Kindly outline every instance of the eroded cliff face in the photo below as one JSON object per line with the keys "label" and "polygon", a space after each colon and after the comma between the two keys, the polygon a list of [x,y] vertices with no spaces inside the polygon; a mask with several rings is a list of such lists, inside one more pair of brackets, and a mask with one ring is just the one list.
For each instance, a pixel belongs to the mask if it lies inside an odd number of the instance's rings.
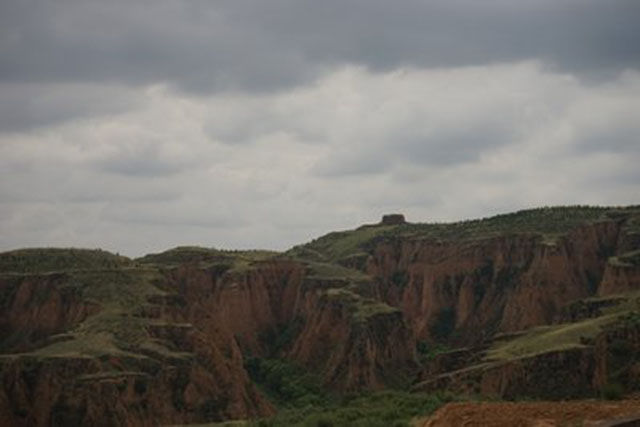
{"label": "eroded cliff face", "polygon": [[1,359],[2,385],[0,392],[0,424],[10,426],[127,425],[132,426],[144,425],[179,424],[263,416],[273,413],[273,409],[251,385],[241,365],[220,355],[210,343],[201,342],[202,347],[195,350],[193,359],[175,360],[132,360],[125,357],[94,358],[66,356],[45,358],[9,357]]}
{"label": "eroded cliff face", "polygon": [[308,296],[305,306],[306,318],[301,311],[299,315],[305,324],[286,356],[310,369],[322,372],[326,384],[334,389],[345,390],[379,389],[392,385],[400,386],[417,366],[415,351],[415,339],[398,311],[379,312],[364,316],[354,311],[352,304],[347,300],[324,294]]}
{"label": "eroded cliff face", "polygon": [[91,272],[76,278],[58,273],[3,279],[3,349],[0,397],[0,416],[12,425],[90,424],[107,419],[123,425],[148,425],[210,421],[270,415],[274,408],[258,393],[244,369],[244,356],[284,357],[320,375],[327,387],[340,390],[380,389],[388,385],[406,383],[412,370],[416,368],[415,340],[399,311],[353,292],[350,281],[343,278],[325,278],[312,271],[307,264],[287,259],[275,259],[237,268],[224,264],[203,265],[188,261],[175,266],[146,268],[135,273],[147,281],[140,282],[127,271]]}
{"label": "eroded cliff face", "polygon": [[[143,425],[178,424],[264,416],[273,413],[274,409],[258,392],[244,370],[242,352],[233,335],[224,328],[199,328],[188,322],[193,317],[184,298],[177,294],[159,290],[149,283],[141,282],[135,276],[145,277],[150,271],[135,272],[129,271],[93,272],[74,274],[9,275],[3,279],[2,354],[0,358],[0,424],[21,426],[76,425]],[[151,273],[156,284],[168,289],[167,282],[158,273]],[[105,279],[97,282],[90,281],[96,277]]]}
{"label": "eroded cliff face", "polygon": [[598,289],[598,295],[604,296],[628,292],[640,288],[640,266],[620,264],[615,264],[610,262],[606,266],[601,284]]}
{"label": "eroded cliff face", "polygon": [[268,343],[263,338],[292,319],[304,272],[302,265],[285,260],[281,262],[266,262],[245,271],[217,271],[209,269],[203,269],[193,265],[184,265],[167,273],[169,288],[177,293],[184,301],[184,314],[188,320],[204,331],[222,329],[233,335],[243,351],[258,355],[265,355]]}
{"label": "eroded cliff face", "polygon": [[498,360],[487,357],[486,347],[481,347],[449,352],[438,356],[428,364],[422,375],[414,386],[414,390],[431,391],[446,389],[459,394],[492,396],[509,399],[527,398],[558,399],[568,399],[600,396],[607,387],[616,384],[623,390],[637,390],[640,385],[640,324],[638,315],[634,314],[608,326],[592,340],[584,340],[582,344],[563,349]]}
{"label": "eroded cliff face", "polygon": [[592,348],[576,348],[568,350],[555,351],[529,357],[497,362],[487,361],[457,370],[433,375],[414,386],[414,390],[430,392],[444,389],[464,395],[479,395],[511,399],[526,397],[550,399],[567,399],[594,396],[598,390],[593,383],[597,362]]}
{"label": "eroded cliff face", "polygon": [[520,330],[536,325],[551,323],[555,315],[568,301],[580,299],[595,294],[603,277],[608,256],[615,252],[620,226],[614,220],[577,228],[553,241],[546,241],[538,235],[513,235],[460,243],[425,240],[405,240],[382,242],[376,246],[366,265],[366,271],[379,279],[378,293],[381,298],[402,310],[419,339],[434,340],[451,338],[459,342],[468,342],[485,338],[495,333]]}
{"label": "eroded cliff face", "polygon": [[68,279],[64,273],[27,276],[17,275],[0,278],[0,308],[0,351],[5,352],[23,352],[42,345],[51,335],[63,332],[83,321],[88,316],[97,312],[100,308],[96,303],[82,300],[81,296],[72,288],[63,286]]}
{"label": "eroded cliff face", "polygon": [[416,367],[415,340],[400,312],[375,302],[362,300],[358,294],[345,290],[349,282],[341,279],[325,279],[313,277],[305,264],[285,259],[260,263],[247,271],[231,271],[217,274],[191,266],[183,266],[170,273],[170,286],[179,289],[179,295],[184,299],[188,321],[197,325],[202,332],[222,328],[234,337],[245,354],[264,357],[285,357],[319,374],[329,388],[345,390],[378,389],[399,381],[399,377]]}
{"label": "eroded cliff face", "polygon": [[[349,232],[333,233],[286,255],[224,252],[202,248],[182,248],[132,261],[98,252],[59,251],[53,261],[34,274],[28,271],[39,258],[23,261],[19,253],[0,259],[6,266],[17,263],[21,269],[0,272],[0,425],[57,425],[107,423],[127,425],[177,424],[266,416],[275,409],[257,390],[244,369],[245,357],[285,358],[319,375],[326,386],[343,392],[406,385],[419,370],[420,390],[449,389],[508,397],[526,396],[561,397],[595,393],[611,380],[612,360],[620,341],[637,342],[633,330],[620,339],[599,338],[591,342],[499,360],[485,359],[485,352],[497,333],[511,333],[538,325],[580,321],[605,315],[611,306],[632,297],[593,298],[582,304],[568,304],[587,297],[629,293],[640,288],[639,237],[625,215],[564,228],[556,234],[495,228],[495,221],[486,226],[479,222],[461,238],[456,238],[464,224],[452,224],[436,229],[398,222],[368,226]],[[420,370],[415,342],[444,342],[453,347],[470,346],[439,357]],[[632,362],[625,370],[632,379],[640,369]],[[78,256],[88,259],[73,268]],[[38,250],[37,257],[47,257],[46,250]]]}
{"label": "eroded cliff face", "polygon": [[598,336],[593,345],[596,356],[596,369],[592,378],[593,386],[601,390],[609,384],[618,384],[627,390],[640,390],[640,311],[635,311],[624,316],[621,321]]}

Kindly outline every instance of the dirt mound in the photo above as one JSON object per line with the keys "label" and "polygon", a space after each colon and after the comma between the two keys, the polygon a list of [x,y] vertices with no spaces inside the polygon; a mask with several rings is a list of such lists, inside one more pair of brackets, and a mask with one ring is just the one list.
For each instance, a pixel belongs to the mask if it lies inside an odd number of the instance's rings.
{"label": "dirt mound", "polygon": [[[502,402],[450,403],[443,407],[430,417],[416,424],[421,427],[488,426],[496,427],[501,426],[543,427],[558,426],[595,426],[640,425],[640,398],[613,402],[589,400],[579,401],[551,402],[528,402],[524,403],[508,402]],[[636,420],[636,424],[624,424],[623,419],[627,421]]]}

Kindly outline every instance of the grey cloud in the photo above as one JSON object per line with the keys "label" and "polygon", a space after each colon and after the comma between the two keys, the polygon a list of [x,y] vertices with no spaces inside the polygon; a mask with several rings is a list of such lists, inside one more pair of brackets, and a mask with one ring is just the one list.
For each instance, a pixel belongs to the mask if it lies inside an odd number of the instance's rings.
{"label": "grey cloud", "polygon": [[370,175],[386,173],[395,161],[395,157],[389,157],[387,147],[371,146],[367,148],[364,144],[353,147],[348,147],[345,149],[333,151],[327,156],[319,160],[313,167],[312,171],[316,176],[339,178],[356,175]]}
{"label": "grey cloud", "polygon": [[320,160],[314,170],[318,175],[340,177],[351,175],[382,174],[387,173],[397,165],[416,165],[435,168],[444,168],[477,161],[481,155],[488,155],[492,150],[509,143],[513,143],[517,133],[517,124],[508,124],[490,119],[484,120],[466,117],[462,113],[458,124],[433,124],[434,129],[421,128],[420,124],[397,123],[377,140],[361,142],[353,145],[345,144],[347,148],[333,152],[327,157]]}
{"label": "grey cloud", "polygon": [[601,171],[595,171],[584,178],[582,182],[584,186],[600,192],[606,192],[604,191],[614,192],[618,190],[636,190],[636,198],[633,203],[640,201],[640,189],[638,189],[638,183],[640,183],[640,170],[635,163],[626,167],[618,164],[616,170],[605,169]]}
{"label": "grey cloud", "polygon": [[40,170],[35,173],[16,174],[6,175],[2,177],[6,185],[0,185],[1,204],[23,205],[38,203],[59,203],[68,204],[117,203],[176,202],[182,192],[175,188],[164,188],[158,185],[138,185],[118,179],[112,179],[108,176],[100,175],[86,170],[72,175],[61,170]]}
{"label": "grey cloud", "polygon": [[587,152],[613,153],[630,154],[640,154],[640,123],[631,124],[627,123],[619,126],[608,126],[601,129],[588,129],[588,132],[582,132],[574,148],[578,151]]}
{"label": "grey cloud", "polygon": [[114,204],[108,207],[102,214],[105,220],[131,225],[142,224],[149,226],[190,227],[219,228],[240,228],[248,223],[240,212],[233,212],[229,208],[217,205],[206,200],[191,200],[183,198],[178,203],[166,202],[154,202],[151,210],[149,205],[128,203]]}
{"label": "grey cloud", "polygon": [[176,158],[161,152],[161,141],[147,142],[143,144],[137,143],[132,143],[125,146],[121,146],[117,152],[96,162],[100,169],[106,172],[132,177],[157,177],[170,176],[181,172],[194,166],[195,161],[181,158]]}
{"label": "grey cloud", "polygon": [[301,142],[314,142],[321,141],[325,137],[324,132],[316,128],[312,124],[300,117],[300,111],[296,111],[292,108],[288,108],[287,111],[276,111],[275,106],[265,103],[264,105],[256,106],[245,105],[242,109],[236,107],[233,114],[214,116],[203,125],[203,130],[211,140],[225,144],[246,144],[254,142],[259,139],[277,134],[285,134]]}
{"label": "grey cloud", "polygon": [[115,82],[130,84],[165,82],[185,90],[196,92],[219,90],[268,91],[302,83],[339,64],[360,64],[374,70],[387,70],[405,66],[428,67],[450,67],[538,58],[557,68],[581,75],[598,75],[638,67],[640,63],[640,25],[640,3],[633,0],[573,0],[561,2],[550,0],[506,1],[439,0],[427,2],[408,0],[391,2],[379,0],[324,1],[274,0],[269,2],[240,0],[175,2],[167,0],[112,1],[108,2],[65,0],[53,2],[42,0],[9,0],[0,4],[0,80],[6,82],[47,82],[58,81]]}
{"label": "grey cloud", "polygon": [[[38,132],[0,134],[0,249],[24,246],[98,246],[135,255],[183,244],[236,248],[259,247],[282,249],[331,230],[342,229],[377,220],[379,214],[398,210],[414,221],[463,219],[538,205],[575,203],[606,204],[638,203],[638,154],[634,140],[640,73],[634,72],[598,86],[550,71],[534,62],[445,70],[409,70],[378,74],[358,67],[340,69],[309,86],[285,93],[196,97],[174,91],[153,90],[143,108],[117,116],[85,120]],[[229,135],[261,122],[247,137],[261,143],[238,145],[212,143],[202,131],[204,122],[224,110],[221,106],[228,105]],[[323,144],[299,144],[295,139],[273,134],[283,129],[325,131]],[[589,145],[588,135],[608,144]]]}
{"label": "grey cloud", "polygon": [[132,92],[117,87],[83,84],[4,83],[0,85],[0,132],[17,132],[28,129],[62,122],[70,119],[85,118],[106,114],[121,113],[136,107],[140,104]]}
{"label": "grey cloud", "polygon": [[500,146],[514,141],[516,133],[514,124],[509,125],[492,120],[473,123],[461,118],[457,125],[437,127],[433,132],[417,133],[411,132],[418,127],[405,127],[397,139],[398,143],[391,148],[402,156],[404,160],[410,163],[429,165],[442,167],[476,161],[481,154],[485,154]]}
{"label": "grey cloud", "polygon": [[135,85],[159,82],[166,82],[188,90],[232,89],[240,85],[244,88],[275,86],[302,78],[300,66],[296,66],[298,53],[277,50],[251,22],[240,22],[224,3],[159,1],[109,2],[63,0],[58,2],[32,0],[27,2],[3,2],[0,8],[2,30],[0,77],[1,81],[28,82],[76,81],[115,82]]}

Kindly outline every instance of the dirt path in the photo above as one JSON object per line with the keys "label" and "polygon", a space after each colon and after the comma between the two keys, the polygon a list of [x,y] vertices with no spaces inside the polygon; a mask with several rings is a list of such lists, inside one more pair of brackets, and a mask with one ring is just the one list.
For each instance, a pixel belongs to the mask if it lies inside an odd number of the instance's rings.
{"label": "dirt path", "polygon": [[[415,425],[422,427],[481,427],[520,426],[524,427],[579,426],[640,426],[640,399],[634,399],[615,401],[599,401],[593,400],[558,402],[480,402],[450,403],[440,409],[430,417],[418,421]],[[638,418],[637,423],[619,424],[610,424],[615,419],[624,417]]]}

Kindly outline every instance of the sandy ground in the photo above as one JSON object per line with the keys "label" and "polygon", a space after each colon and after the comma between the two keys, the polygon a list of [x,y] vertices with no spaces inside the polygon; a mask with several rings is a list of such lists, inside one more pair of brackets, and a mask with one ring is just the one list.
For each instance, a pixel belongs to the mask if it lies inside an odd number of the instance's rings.
{"label": "sandy ground", "polygon": [[[416,421],[415,425],[421,427],[437,427],[506,426],[539,427],[562,426],[572,427],[577,426],[601,427],[608,426],[640,426],[640,398],[634,398],[620,401],[602,401],[592,400],[557,402],[461,402],[448,404],[437,411],[430,417]],[[621,423],[622,419],[626,419],[626,423]]]}

